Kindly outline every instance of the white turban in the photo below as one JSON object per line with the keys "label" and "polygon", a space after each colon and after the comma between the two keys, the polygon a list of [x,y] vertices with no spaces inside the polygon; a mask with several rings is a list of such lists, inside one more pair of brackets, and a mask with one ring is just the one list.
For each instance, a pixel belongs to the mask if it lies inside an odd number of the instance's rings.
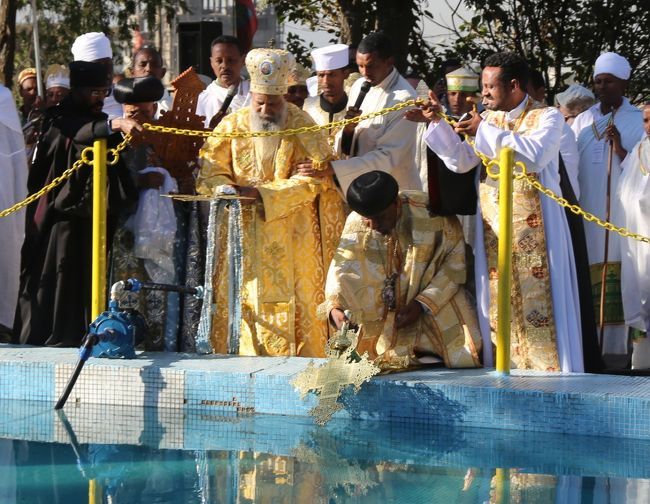
{"label": "white turban", "polygon": [[68,68],[62,65],[55,65],[57,64],[48,66],[45,77],[46,81],[46,90],[55,87],[61,87],[69,89],[70,85],[69,73]]}
{"label": "white turban", "polygon": [[588,89],[578,84],[571,84],[567,89],[562,92],[555,95],[555,99],[560,106],[566,107],[573,102],[577,100],[588,100],[595,101],[594,93]]}
{"label": "white turban", "polygon": [[310,53],[314,61],[316,71],[326,71],[346,68],[349,63],[349,47],[344,44],[336,44],[316,49]]}
{"label": "white turban", "polygon": [[98,32],[91,32],[78,36],[72,46],[71,52],[75,61],[83,61],[92,62],[101,59],[113,57],[110,41],[104,33]]}
{"label": "white turban", "polygon": [[594,77],[606,73],[613,75],[618,78],[624,80],[629,80],[631,72],[631,67],[627,59],[620,55],[612,52],[607,52],[600,55],[595,62],[594,71]]}

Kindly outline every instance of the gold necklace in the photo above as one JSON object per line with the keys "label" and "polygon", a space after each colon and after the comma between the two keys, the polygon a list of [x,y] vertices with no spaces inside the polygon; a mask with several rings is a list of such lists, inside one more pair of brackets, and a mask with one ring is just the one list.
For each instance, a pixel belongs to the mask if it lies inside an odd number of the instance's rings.
{"label": "gold necklace", "polygon": [[[381,298],[385,307],[385,311],[395,311],[397,303],[398,285],[399,274],[397,271],[393,271],[394,262],[397,262],[398,258],[397,250],[398,248],[398,240],[393,237],[393,233],[385,238],[386,248],[386,261],[384,264],[385,278],[383,282],[383,286],[381,292]],[[392,255],[391,252],[391,246],[392,248]]]}

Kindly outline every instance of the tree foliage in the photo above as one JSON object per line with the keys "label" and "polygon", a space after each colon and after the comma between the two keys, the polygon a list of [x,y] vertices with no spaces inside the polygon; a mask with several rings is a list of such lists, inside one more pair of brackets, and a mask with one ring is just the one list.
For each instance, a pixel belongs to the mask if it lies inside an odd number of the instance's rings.
{"label": "tree foliage", "polygon": [[[111,37],[114,47],[124,43],[128,44],[132,36],[132,30],[137,27],[135,13],[141,14],[146,20],[150,29],[156,27],[158,22],[170,22],[178,10],[185,8],[185,2],[181,0],[148,0],[144,1],[126,0],[37,0],[40,45],[43,67],[54,62],[63,64],[71,60],[70,49],[75,38],[82,33],[93,31],[100,31],[106,33]],[[23,25],[19,24],[16,31],[16,43],[15,68],[19,69],[28,66],[34,66],[34,55],[32,39],[31,10],[28,0],[19,0],[18,9],[19,19],[23,19]],[[11,77],[4,76],[6,81],[11,81]]]}
{"label": "tree foliage", "polygon": [[[305,25],[313,30],[326,31],[332,35],[332,42],[340,41],[349,45],[356,46],[366,34],[379,29],[391,37],[396,55],[396,67],[402,72],[406,72],[408,68],[432,83],[443,58],[445,50],[432,47],[423,37],[423,19],[433,17],[427,9],[428,0],[268,0],[278,14],[280,23],[288,21]],[[297,57],[299,61],[309,64],[308,49],[298,34],[288,33],[288,47]]]}
{"label": "tree foliage", "polygon": [[[464,4],[476,13],[467,20],[455,15],[449,30],[452,37],[448,47],[467,59],[481,61],[492,52],[508,50],[519,53],[544,74],[549,92],[552,96],[566,87],[570,77],[587,86],[591,84],[594,61],[602,52],[613,51],[625,56],[635,70],[629,88],[628,95],[638,100],[650,98],[650,36],[650,11],[645,0],[575,0],[571,2],[564,0],[464,0]],[[461,4],[462,0],[458,0],[453,7]]]}

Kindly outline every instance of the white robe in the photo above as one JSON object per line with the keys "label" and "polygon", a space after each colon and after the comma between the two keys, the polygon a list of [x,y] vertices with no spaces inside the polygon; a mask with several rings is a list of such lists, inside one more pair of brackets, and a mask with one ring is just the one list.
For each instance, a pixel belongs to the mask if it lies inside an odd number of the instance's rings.
{"label": "white robe", "polygon": [[[28,170],[23,136],[17,111],[10,91],[0,84],[0,210],[4,210],[26,197],[27,193],[27,180]],[[2,294],[0,298],[0,323],[10,329],[13,325],[19,287],[20,251],[24,236],[24,223],[25,213],[24,209],[6,217],[0,219],[0,235],[4,244],[0,247],[0,284],[2,288]]]}
{"label": "white robe", "polygon": [[[353,139],[354,155],[349,158],[331,162],[342,191],[344,195],[351,182],[360,175],[375,170],[379,170],[389,173],[397,180],[400,190],[422,190],[418,169],[415,164],[417,137],[417,124],[403,118],[404,109],[371,119],[363,120],[356,126]],[[394,68],[391,73],[379,84],[370,88],[361,106],[362,114],[374,112],[417,97],[415,91],[410,85]],[[365,79],[358,79],[350,90],[348,104],[355,104],[359,91]],[[340,144],[340,131],[336,143]]]}
{"label": "white robe", "polygon": [[[559,361],[563,372],[584,372],[582,351],[580,314],[575,265],[571,239],[563,207],[546,197],[540,197],[544,224],[551,283],[551,294],[556,332]],[[515,161],[524,161],[530,173],[536,172],[543,185],[560,194],[558,169],[560,140],[563,130],[564,118],[558,110],[548,107],[542,115],[538,128],[524,135],[501,129],[484,121],[480,123],[475,140],[477,149],[490,158],[498,158],[500,150],[506,146],[515,150]],[[476,166],[479,160],[471,146],[462,140],[445,121],[430,124],[425,140],[430,148],[440,157],[449,169],[458,173],[464,173]],[[487,367],[493,365],[489,318],[489,283],[480,204],[477,208],[477,219],[475,249],[475,271],[479,320],[484,343],[484,362]],[[507,120],[514,121],[523,113],[527,98],[520,105],[507,114]]]}
{"label": "white robe", "polygon": [[579,174],[579,155],[575,136],[570,126],[565,122],[560,143],[560,153],[564,162],[568,177],[576,198],[580,199],[580,190],[578,172]]}
{"label": "white robe", "polygon": [[[199,95],[197,102],[196,115],[205,117],[205,127],[208,128],[211,120],[219,111],[227,95],[228,88],[220,85],[216,79],[203,91]],[[230,113],[250,104],[250,81],[241,79],[237,92],[228,109]]]}
{"label": "white robe", "polygon": [[[639,152],[641,152],[641,160],[646,170],[650,170],[650,138],[644,134],[642,140],[630,151],[621,165],[623,171],[620,177],[618,189],[614,200],[615,208],[614,213],[617,223],[638,234],[650,237],[650,174],[642,172]],[[650,244],[627,238],[621,240],[622,263],[621,280],[625,323],[640,330],[650,332]]]}
{"label": "white robe", "polygon": [[[580,207],[604,220],[606,215],[608,148],[606,141],[596,139],[592,128],[593,124],[602,135],[612,114],[601,114],[600,102],[577,116],[571,127],[577,139],[580,158],[579,171],[579,181],[581,193],[579,200]],[[643,133],[641,112],[625,98],[614,116],[614,123],[621,135],[622,146],[629,153]],[[603,354],[626,354],[628,350],[627,328],[624,324],[606,325],[602,345]],[[588,257],[590,265],[602,263],[604,258],[605,230],[597,224],[585,221],[584,227],[588,248]],[[609,232],[608,262],[621,262],[621,239],[618,234]],[[615,153],[612,158],[611,183],[612,202],[617,191],[621,172],[621,161]],[[610,219],[616,224],[613,213]]]}

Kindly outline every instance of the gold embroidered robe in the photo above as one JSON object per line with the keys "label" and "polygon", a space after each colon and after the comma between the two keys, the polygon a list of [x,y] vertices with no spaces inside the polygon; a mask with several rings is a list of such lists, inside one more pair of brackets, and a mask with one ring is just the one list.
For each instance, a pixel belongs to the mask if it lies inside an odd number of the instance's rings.
{"label": "gold embroidered robe", "polygon": [[[400,193],[401,213],[390,239],[396,244],[394,252],[383,236],[371,230],[357,213],[351,213],[346,222],[339,246],[329,270],[326,287],[326,304],[327,314],[333,308],[348,309],[352,311],[356,322],[362,324],[363,328],[357,349],[361,352],[368,351],[370,357],[385,370],[399,370],[420,364],[419,356],[434,354],[440,356],[448,367],[480,367],[478,353],[482,346],[475,308],[469,301],[462,285],[465,281],[465,248],[462,229],[456,217],[431,216],[427,208],[428,196],[420,191],[405,191]],[[395,326],[395,312],[387,312],[382,299],[382,289],[389,270],[398,274],[395,291],[398,311],[414,299],[424,306],[422,315],[411,325],[397,330]]]}
{"label": "gold embroidered robe", "polygon": [[[310,158],[319,161],[331,159],[331,152],[325,134],[319,132],[281,138],[272,165],[258,167],[252,138],[209,138],[200,152],[201,168],[197,181],[197,190],[202,194],[212,194],[217,186],[225,184],[256,186],[263,202],[252,205],[242,205],[243,265],[242,318],[239,354],[244,355],[282,355],[323,356],[328,333],[327,323],[317,318],[316,311],[324,298],[325,270],[333,255],[344,220],[342,201],[331,178],[291,177],[292,166],[299,160]],[[211,339],[213,350],[218,353],[226,353],[228,333],[228,268],[227,247],[221,246],[216,262],[216,272],[214,280],[215,303]],[[220,132],[248,132],[250,107],[246,107],[225,117],[215,131]],[[288,103],[288,114],[285,129],[314,125],[308,114]],[[217,232],[220,243],[227,243],[227,226],[224,221]]]}
{"label": "gold embroidered robe", "polygon": [[[551,199],[545,197],[521,179],[513,182],[513,234],[511,307],[512,311],[511,354],[512,365],[521,368],[548,371],[584,372],[579,301],[573,251],[564,209]],[[511,111],[486,111],[476,133],[474,147],[463,141],[445,121],[430,124],[424,140],[453,172],[464,173],[473,168],[479,160],[474,149],[491,159],[497,159],[502,148],[509,147],[515,151],[515,161],[525,163],[529,174],[555,193],[560,194],[558,165],[560,144],[565,122],[556,108],[542,106],[527,97]],[[490,328],[494,339],[497,321],[497,246],[499,234],[498,211],[498,182],[486,177],[479,185],[480,218],[477,222],[475,250],[478,305],[482,322],[484,347],[490,344]],[[490,352],[484,352],[484,362],[490,366],[493,358]]]}

